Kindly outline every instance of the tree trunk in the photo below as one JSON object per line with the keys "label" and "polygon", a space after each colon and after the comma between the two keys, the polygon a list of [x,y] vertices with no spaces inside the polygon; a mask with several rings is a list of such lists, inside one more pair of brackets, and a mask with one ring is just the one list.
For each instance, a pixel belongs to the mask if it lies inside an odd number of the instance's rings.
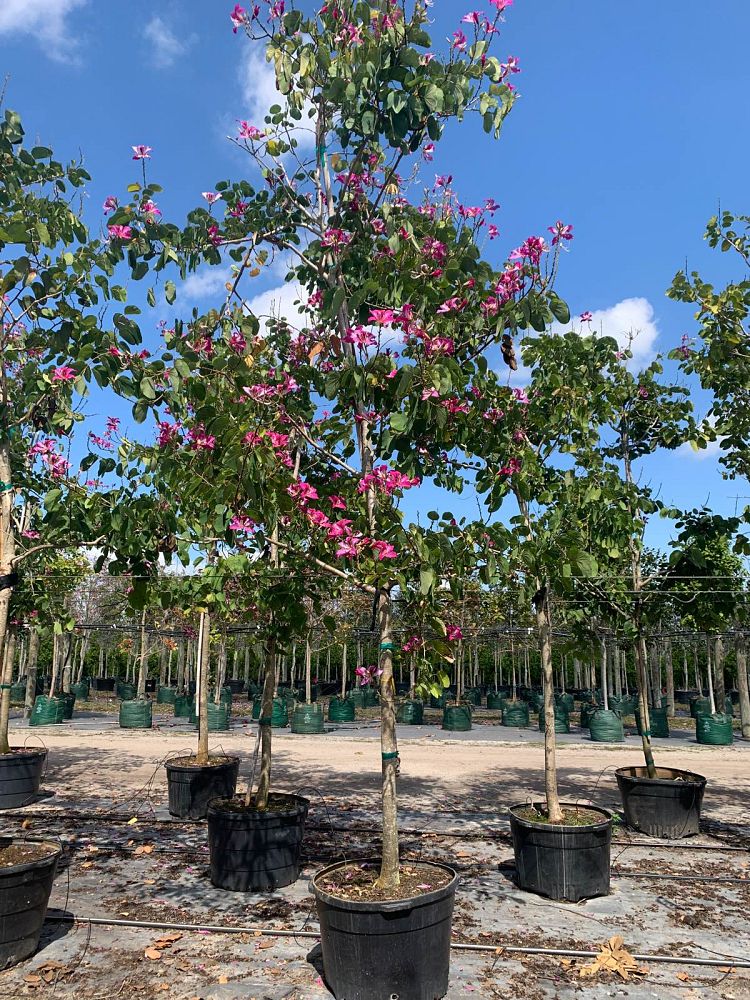
{"label": "tree trunk", "polygon": [[245,686],[249,685],[250,681],[250,649],[249,644],[246,644],[244,650],[243,678]]}
{"label": "tree trunk", "polygon": [[140,642],[140,654],[139,669],[136,696],[137,701],[145,699],[146,693],[146,679],[148,667],[148,638],[146,628],[146,621],[147,613],[144,607],[141,619]]}
{"label": "tree trunk", "polygon": [[30,630],[27,664],[27,673],[26,690],[23,715],[23,719],[29,719],[33,710],[36,697],[36,687],[40,636],[38,626],[32,626]]}
{"label": "tree trunk", "polygon": [[180,639],[178,647],[177,660],[177,689],[181,692],[185,690],[185,639]]}
{"label": "tree trunk", "polygon": [[105,676],[104,671],[105,666],[104,649],[103,645],[99,645],[98,670],[98,678],[102,678]]}
{"label": "tree trunk", "polygon": [[747,650],[746,639],[744,635],[739,635],[736,641],[737,680],[738,684],[741,730],[743,739],[750,740],[750,695],[748,681],[747,658]]}
{"label": "tree trunk", "polygon": [[665,662],[666,686],[667,714],[668,718],[674,718],[675,714],[674,673],[673,654],[671,641],[667,640],[665,647]]}
{"label": "tree trunk", "polygon": [[[260,811],[267,810],[271,779],[271,767],[272,735],[271,722],[276,684],[276,638],[269,638],[266,645],[264,659],[264,673],[259,727],[261,736],[261,767],[257,794],[255,800],[255,807]],[[252,789],[248,786],[245,803],[248,808],[252,803]]]}
{"label": "tree trunk", "polygon": [[199,764],[207,764],[209,760],[208,727],[209,674],[210,660],[210,614],[206,611],[202,611],[200,616],[198,646],[198,650],[196,659],[197,683],[196,695],[198,712],[198,750],[195,761]]}
{"label": "tree trunk", "polygon": [[311,665],[311,647],[309,637],[307,637],[305,645],[305,659],[304,663],[305,669],[305,701],[307,705],[310,705],[312,701]]}
{"label": "tree trunk", "polygon": [[53,638],[52,663],[50,686],[49,693],[50,698],[54,697],[57,689],[61,655],[60,651],[61,647],[61,635],[55,631]]}
{"label": "tree trunk", "polygon": [[76,679],[78,684],[82,681],[86,657],[88,652],[90,641],[88,634],[82,638],[79,653],[79,664]]}
{"label": "tree trunk", "polygon": [[535,602],[536,619],[543,683],[545,729],[544,738],[545,791],[548,819],[550,823],[561,823],[564,819],[559,800],[556,766],[556,748],[554,686],[552,657],[550,612],[547,586],[539,584]]}
{"label": "tree trunk", "polygon": [[656,772],[651,741],[650,724],[650,717],[647,692],[649,687],[647,668],[647,657],[645,639],[641,636],[636,640],[635,649],[635,655],[638,684],[639,712],[641,720],[641,732],[642,746],[648,777],[655,778]]}
{"label": "tree trunk", "polygon": [[693,643],[693,661],[695,677],[695,682],[699,697],[703,698],[703,689],[698,653],[697,643]]}
{"label": "tree trunk", "polygon": [[70,694],[72,674],[72,664],[74,653],[74,639],[71,634],[67,634],[61,643],[63,650],[62,689],[64,694]]}
{"label": "tree trunk", "polygon": [[713,680],[713,659],[710,639],[707,644],[707,665],[706,672],[708,688],[708,694],[712,715],[717,712]]}
{"label": "tree trunk", "polygon": [[717,711],[725,714],[726,706],[725,672],[724,667],[724,647],[723,640],[718,636],[714,642],[714,654],[715,694],[717,706]]}
{"label": "tree trunk", "polygon": [[383,829],[381,871],[375,886],[381,889],[393,889],[400,884],[400,868],[397,802],[397,780],[399,761],[396,727],[395,687],[393,677],[393,656],[394,646],[392,630],[392,613],[390,593],[381,589],[378,599],[378,615],[380,640],[379,667],[382,671],[380,678],[381,718],[382,815]]}
{"label": "tree trunk", "polygon": [[159,687],[163,687],[166,685],[167,663],[167,648],[162,639],[162,644],[159,653]]}
{"label": "tree trunk", "polygon": [[341,668],[342,672],[341,689],[341,698],[346,699],[347,669],[347,643],[344,643],[342,647],[342,664]]}
{"label": "tree trunk", "polygon": [[233,681],[237,681],[239,678],[239,651],[236,645],[233,652],[232,667],[232,672],[231,677]]}
{"label": "tree trunk", "polygon": [[608,699],[609,701],[608,672],[607,664],[608,658],[608,652],[606,639],[601,639],[601,683],[603,703],[603,707],[605,711],[609,711]]}

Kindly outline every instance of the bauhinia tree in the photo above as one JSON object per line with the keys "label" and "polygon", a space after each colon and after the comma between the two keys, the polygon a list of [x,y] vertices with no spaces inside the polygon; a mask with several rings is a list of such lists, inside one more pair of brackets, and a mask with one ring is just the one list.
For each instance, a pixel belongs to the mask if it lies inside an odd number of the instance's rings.
{"label": "bauhinia tree", "polygon": [[[264,4],[232,11],[233,27],[266,47],[281,97],[263,123],[241,122],[237,142],[246,150],[259,187],[247,180],[217,184],[180,234],[158,231],[165,244],[156,267],[175,257],[183,270],[234,261],[226,299],[212,311],[165,329],[169,379],[148,388],[134,415],[152,406],[160,420],[155,469],[188,455],[196,470],[174,502],[183,506],[200,495],[210,536],[267,573],[272,592],[265,606],[288,599],[295,582],[324,578],[345,583],[370,597],[378,634],[382,724],[383,856],[379,886],[391,889],[399,882],[396,782],[398,763],[395,722],[393,598],[411,594],[436,651],[450,661],[458,634],[441,613],[438,592],[476,574],[490,584],[504,565],[485,526],[430,514],[426,524],[410,523],[400,510],[400,497],[427,482],[454,493],[473,481],[473,425],[486,410],[485,391],[512,404],[514,395],[493,370],[494,359],[516,367],[513,338],[517,330],[568,318],[567,308],[551,290],[559,249],[572,235],[563,222],[552,226],[553,254],[543,237],[529,237],[497,268],[482,258],[482,243],[497,239],[496,204],[462,205],[445,175],[422,187],[418,176],[448,124],[478,113],[487,132],[497,133],[514,100],[515,59],[502,62],[489,53],[509,0],[492,0],[492,16],[467,15],[469,39],[459,25],[447,53],[431,51],[426,3],[334,1],[310,18],[291,4]],[[275,255],[280,255],[300,291],[299,321],[255,315],[249,305],[249,281]],[[262,713],[264,767],[270,768],[270,699],[274,690],[267,674]],[[134,206],[123,206],[111,219],[122,225]]]}
{"label": "bauhinia tree", "polygon": [[[720,451],[719,461],[727,478],[750,478],[750,353],[747,348],[749,332],[748,319],[750,315],[750,216],[725,212],[709,221],[704,237],[710,247],[728,255],[733,265],[739,268],[740,276],[718,289],[697,272],[677,274],[668,292],[672,299],[694,305],[698,336],[694,339],[687,335],[672,354],[686,373],[697,375],[703,388],[711,393],[711,406],[699,435],[695,435],[696,447],[704,447],[709,440],[718,441]],[[748,691],[747,660],[743,643],[738,655],[738,683],[743,736],[750,737],[750,695]]]}

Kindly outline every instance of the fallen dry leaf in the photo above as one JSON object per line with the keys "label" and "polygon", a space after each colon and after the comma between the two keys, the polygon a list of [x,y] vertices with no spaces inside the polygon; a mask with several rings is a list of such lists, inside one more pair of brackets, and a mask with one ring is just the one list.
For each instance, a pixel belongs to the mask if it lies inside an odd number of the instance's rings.
{"label": "fallen dry leaf", "polygon": [[156,947],[150,946],[145,949],[144,953],[145,957],[153,961],[160,959],[162,953]]}
{"label": "fallen dry leaf", "polygon": [[133,855],[138,856],[151,854],[154,850],[154,846],[149,844],[148,844],[138,846],[135,850]]}
{"label": "fallen dry leaf", "polygon": [[229,977],[225,974],[221,974],[218,978],[218,983],[224,985],[222,984],[227,984],[229,981]]}
{"label": "fallen dry leaf", "polygon": [[31,829],[33,825],[32,820],[28,819],[24,819],[21,824],[21,828],[25,830]]}
{"label": "fallen dry leaf", "polygon": [[619,935],[615,935],[606,942],[592,962],[582,965],[579,970],[579,977],[584,978],[595,977],[605,973],[617,974],[623,981],[628,981],[632,975],[646,976],[649,970],[647,966],[639,966],[634,958],[624,947],[623,938]]}
{"label": "fallen dry leaf", "polygon": [[33,985],[38,984],[42,981],[40,976],[36,974],[28,974],[23,977],[24,981],[25,982]]}
{"label": "fallen dry leaf", "polygon": [[683,972],[676,973],[676,978],[684,982],[690,982],[690,977],[687,973]]}
{"label": "fallen dry leaf", "polygon": [[92,862],[83,862],[81,865],[82,868],[87,869],[94,867],[94,863]]}
{"label": "fallen dry leaf", "polygon": [[275,943],[272,939],[267,941],[263,941],[258,943],[258,949],[268,949],[273,947]]}
{"label": "fallen dry leaf", "polygon": [[138,817],[133,817],[127,821],[127,825],[132,826],[138,823]]}

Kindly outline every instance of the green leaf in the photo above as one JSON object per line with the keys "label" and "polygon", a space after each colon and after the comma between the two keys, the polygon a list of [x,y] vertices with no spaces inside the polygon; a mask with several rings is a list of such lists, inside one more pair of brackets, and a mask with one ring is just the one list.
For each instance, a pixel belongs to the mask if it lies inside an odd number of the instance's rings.
{"label": "green leaf", "polygon": [[567,304],[555,293],[551,292],[549,296],[549,306],[552,313],[556,320],[563,324],[567,324],[570,320],[570,310]]}
{"label": "green leaf", "polygon": [[175,283],[170,280],[165,283],[165,297],[166,301],[170,304],[174,303],[177,293]]}

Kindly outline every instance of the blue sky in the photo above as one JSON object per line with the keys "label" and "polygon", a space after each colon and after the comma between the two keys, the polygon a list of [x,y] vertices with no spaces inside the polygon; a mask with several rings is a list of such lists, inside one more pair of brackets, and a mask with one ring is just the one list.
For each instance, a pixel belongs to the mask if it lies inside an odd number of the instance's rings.
{"label": "blue sky", "polygon": [[[518,56],[523,72],[516,80],[522,96],[496,144],[473,122],[448,133],[434,162],[435,172],[453,174],[457,191],[467,204],[492,196],[500,203],[498,255],[560,218],[574,225],[576,238],[563,263],[558,289],[576,314],[592,309],[599,327],[615,335],[640,328],[639,357],[669,350],[693,329],[690,310],[664,297],[673,275],[686,261],[719,282],[738,276],[729,258],[710,253],[701,241],[705,222],[720,206],[746,212],[747,167],[750,151],[746,41],[750,34],[750,8],[745,0],[723,0],[709,8],[695,0],[672,3],[632,0],[628,5],[591,0],[518,0],[508,13],[497,54]],[[2,0],[0,7],[0,76],[9,75],[5,103],[22,114],[28,135],[52,146],[61,159],[81,154],[94,178],[87,219],[94,228],[101,224],[101,201],[137,177],[129,146],[142,142],[155,148],[149,176],[166,187],[159,201],[167,217],[179,219],[218,179],[241,177],[248,169],[247,159],[226,140],[240,117],[260,122],[271,93],[262,58],[243,37],[232,35],[228,14],[233,3],[66,0]],[[689,508],[707,502],[717,511],[733,513],[736,494],[750,494],[746,483],[722,481],[713,456],[682,452],[650,462],[642,472],[668,503]],[[434,0],[434,41],[449,37],[475,0]],[[217,294],[216,279],[191,284],[192,296]],[[280,296],[278,274],[266,276],[267,299]],[[663,544],[669,526],[653,526],[650,540]],[[707,406],[699,392],[693,395],[699,412]],[[475,513],[468,497],[460,507]]]}

